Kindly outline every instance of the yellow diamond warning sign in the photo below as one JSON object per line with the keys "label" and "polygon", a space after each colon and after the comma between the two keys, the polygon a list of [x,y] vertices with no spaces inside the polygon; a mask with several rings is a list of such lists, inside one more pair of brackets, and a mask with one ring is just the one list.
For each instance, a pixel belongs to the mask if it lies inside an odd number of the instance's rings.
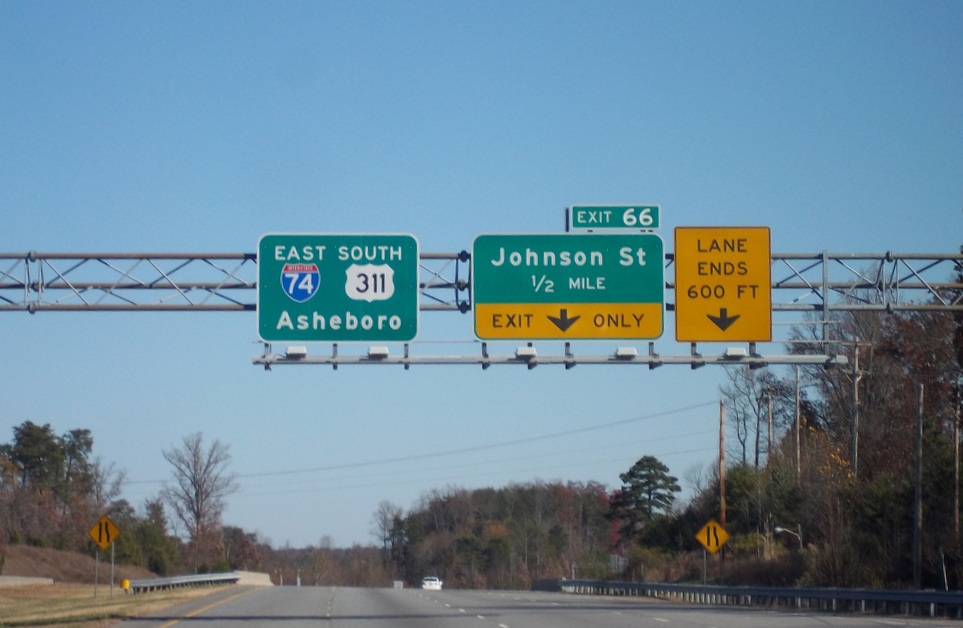
{"label": "yellow diamond warning sign", "polygon": [[725,342],[729,341],[770,342],[772,334],[770,229],[766,227],[680,227],[675,229],[675,301],[676,339],[681,342]]}
{"label": "yellow diamond warning sign", "polygon": [[116,539],[119,535],[120,531],[114,523],[104,514],[100,519],[87,533],[100,548],[106,550]]}
{"label": "yellow diamond warning sign", "polygon": [[729,538],[727,531],[714,519],[710,519],[699,531],[696,535],[696,539],[703,545],[708,552],[715,554],[725,545]]}

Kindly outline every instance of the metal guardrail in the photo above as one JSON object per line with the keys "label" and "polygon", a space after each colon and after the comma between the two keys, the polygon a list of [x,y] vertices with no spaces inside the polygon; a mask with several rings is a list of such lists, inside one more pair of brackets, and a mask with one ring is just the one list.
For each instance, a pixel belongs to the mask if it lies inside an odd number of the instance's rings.
{"label": "metal guardrail", "polygon": [[812,610],[837,613],[846,612],[910,615],[963,619],[963,591],[926,591],[879,589],[800,588],[691,585],[575,580],[559,580],[557,590],[577,594],[658,597],[696,604],[769,607]]}
{"label": "metal guardrail", "polygon": [[242,576],[239,572],[222,573],[189,575],[165,578],[130,580],[129,587],[132,593],[139,593],[187,587],[223,584],[236,584]]}

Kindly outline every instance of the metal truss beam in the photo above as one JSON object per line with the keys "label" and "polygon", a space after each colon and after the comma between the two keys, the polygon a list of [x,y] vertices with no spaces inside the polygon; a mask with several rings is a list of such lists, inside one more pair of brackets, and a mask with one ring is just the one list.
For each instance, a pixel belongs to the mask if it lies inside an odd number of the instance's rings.
{"label": "metal truss beam", "polygon": [[[256,254],[178,253],[83,253],[79,254],[30,252],[25,254],[0,254],[0,311],[27,311],[31,313],[47,311],[256,311],[257,266]],[[419,268],[420,310],[470,310],[467,251],[461,253],[421,254]]]}
{"label": "metal truss beam", "polygon": [[772,256],[773,311],[856,311],[860,310],[909,311],[963,311],[963,284],[958,280],[963,274],[963,254],[902,254],[890,252],[882,254],[781,254]]}
{"label": "metal truss beam", "polygon": [[[251,311],[256,309],[257,265],[255,253],[30,253],[0,254],[0,311]],[[869,310],[898,311],[963,311],[963,285],[955,279],[963,270],[963,254],[832,254],[826,252],[814,254],[772,254],[773,312]],[[420,310],[470,311],[471,303],[469,253],[423,253],[420,257]],[[666,254],[667,294],[676,288],[672,282],[674,254]]]}
{"label": "metal truss beam", "polygon": [[[29,253],[0,255],[0,311],[255,311],[257,306],[257,261],[254,253],[203,254],[145,253]],[[963,312],[963,254],[822,254],[772,254],[771,260],[773,324],[804,324],[823,327],[819,337],[829,342],[834,311],[916,311]],[[400,355],[389,355],[387,348],[361,355],[339,355],[336,343],[329,356],[308,355],[306,350],[271,355],[270,345],[252,361],[269,369],[274,365],[312,364],[329,365],[367,364],[398,365],[427,364],[522,365],[532,368],[539,364],[573,366],[598,364],[659,366],[677,364],[696,368],[707,365],[748,365],[753,369],[772,364],[836,366],[847,363],[844,355],[759,355],[751,344],[749,352],[729,351],[720,355],[700,355],[693,344],[689,355],[658,355],[650,342],[648,354],[639,354],[631,347],[619,349],[614,354],[575,356],[568,345],[561,355],[537,355],[532,345],[508,355],[490,355],[486,343],[481,343],[481,352],[471,356],[412,355],[406,343]],[[419,255],[419,310],[470,312],[471,308],[470,254],[463,252]],[[667,311],[674,309],[674,254],[665,255]],[[819,316],[804,322],[784,318],[790,312],[820,312]]]}

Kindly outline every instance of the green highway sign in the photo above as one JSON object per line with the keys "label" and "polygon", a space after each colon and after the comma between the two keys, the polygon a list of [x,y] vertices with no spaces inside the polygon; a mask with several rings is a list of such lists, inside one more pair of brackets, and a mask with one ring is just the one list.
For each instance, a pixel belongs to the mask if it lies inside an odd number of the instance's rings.
{"label": "green highway sign", "polygon": [[259,337],[266,342],[290,342],[409,341],[414,339],[418,330],[418,245],[414,236],[402,234],[265,234],[258,242],[257,316]]}
{"label": "green highway sign", "polygon": [[541,234],[479,235],[473,242],[471,275],[475,333],[480,339],[652,339],[663,335],[664,301],[664,248],[662,238],[655,234]]}
{"label": "green highway sign", "polygon": [[617,229],[624,230],[628,229],[643,230],[658,229],[660,225],[660,205],[575,205],[570,208],[571,229],[579,231],[588,231]]}

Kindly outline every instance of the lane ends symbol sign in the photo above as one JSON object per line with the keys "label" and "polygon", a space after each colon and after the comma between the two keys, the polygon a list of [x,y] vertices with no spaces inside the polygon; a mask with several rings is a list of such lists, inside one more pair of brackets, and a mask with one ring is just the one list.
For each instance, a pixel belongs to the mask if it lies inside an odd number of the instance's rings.
{"label": "lane ends symbol sign", "polygon": [[120,533],[119,529],[106,515],[101,517],[99,521],[87,532],[92,539],[101,549],[106,550],[116,539]]}
{"label": "lane ends symbol sign", "polygon": [[714,554],[720,550],[726,543],[729,539],[729,536],[725,529],[714,519],[710,519],[710,521],[703,526],[696,535],[696,538],[707,551]]}

